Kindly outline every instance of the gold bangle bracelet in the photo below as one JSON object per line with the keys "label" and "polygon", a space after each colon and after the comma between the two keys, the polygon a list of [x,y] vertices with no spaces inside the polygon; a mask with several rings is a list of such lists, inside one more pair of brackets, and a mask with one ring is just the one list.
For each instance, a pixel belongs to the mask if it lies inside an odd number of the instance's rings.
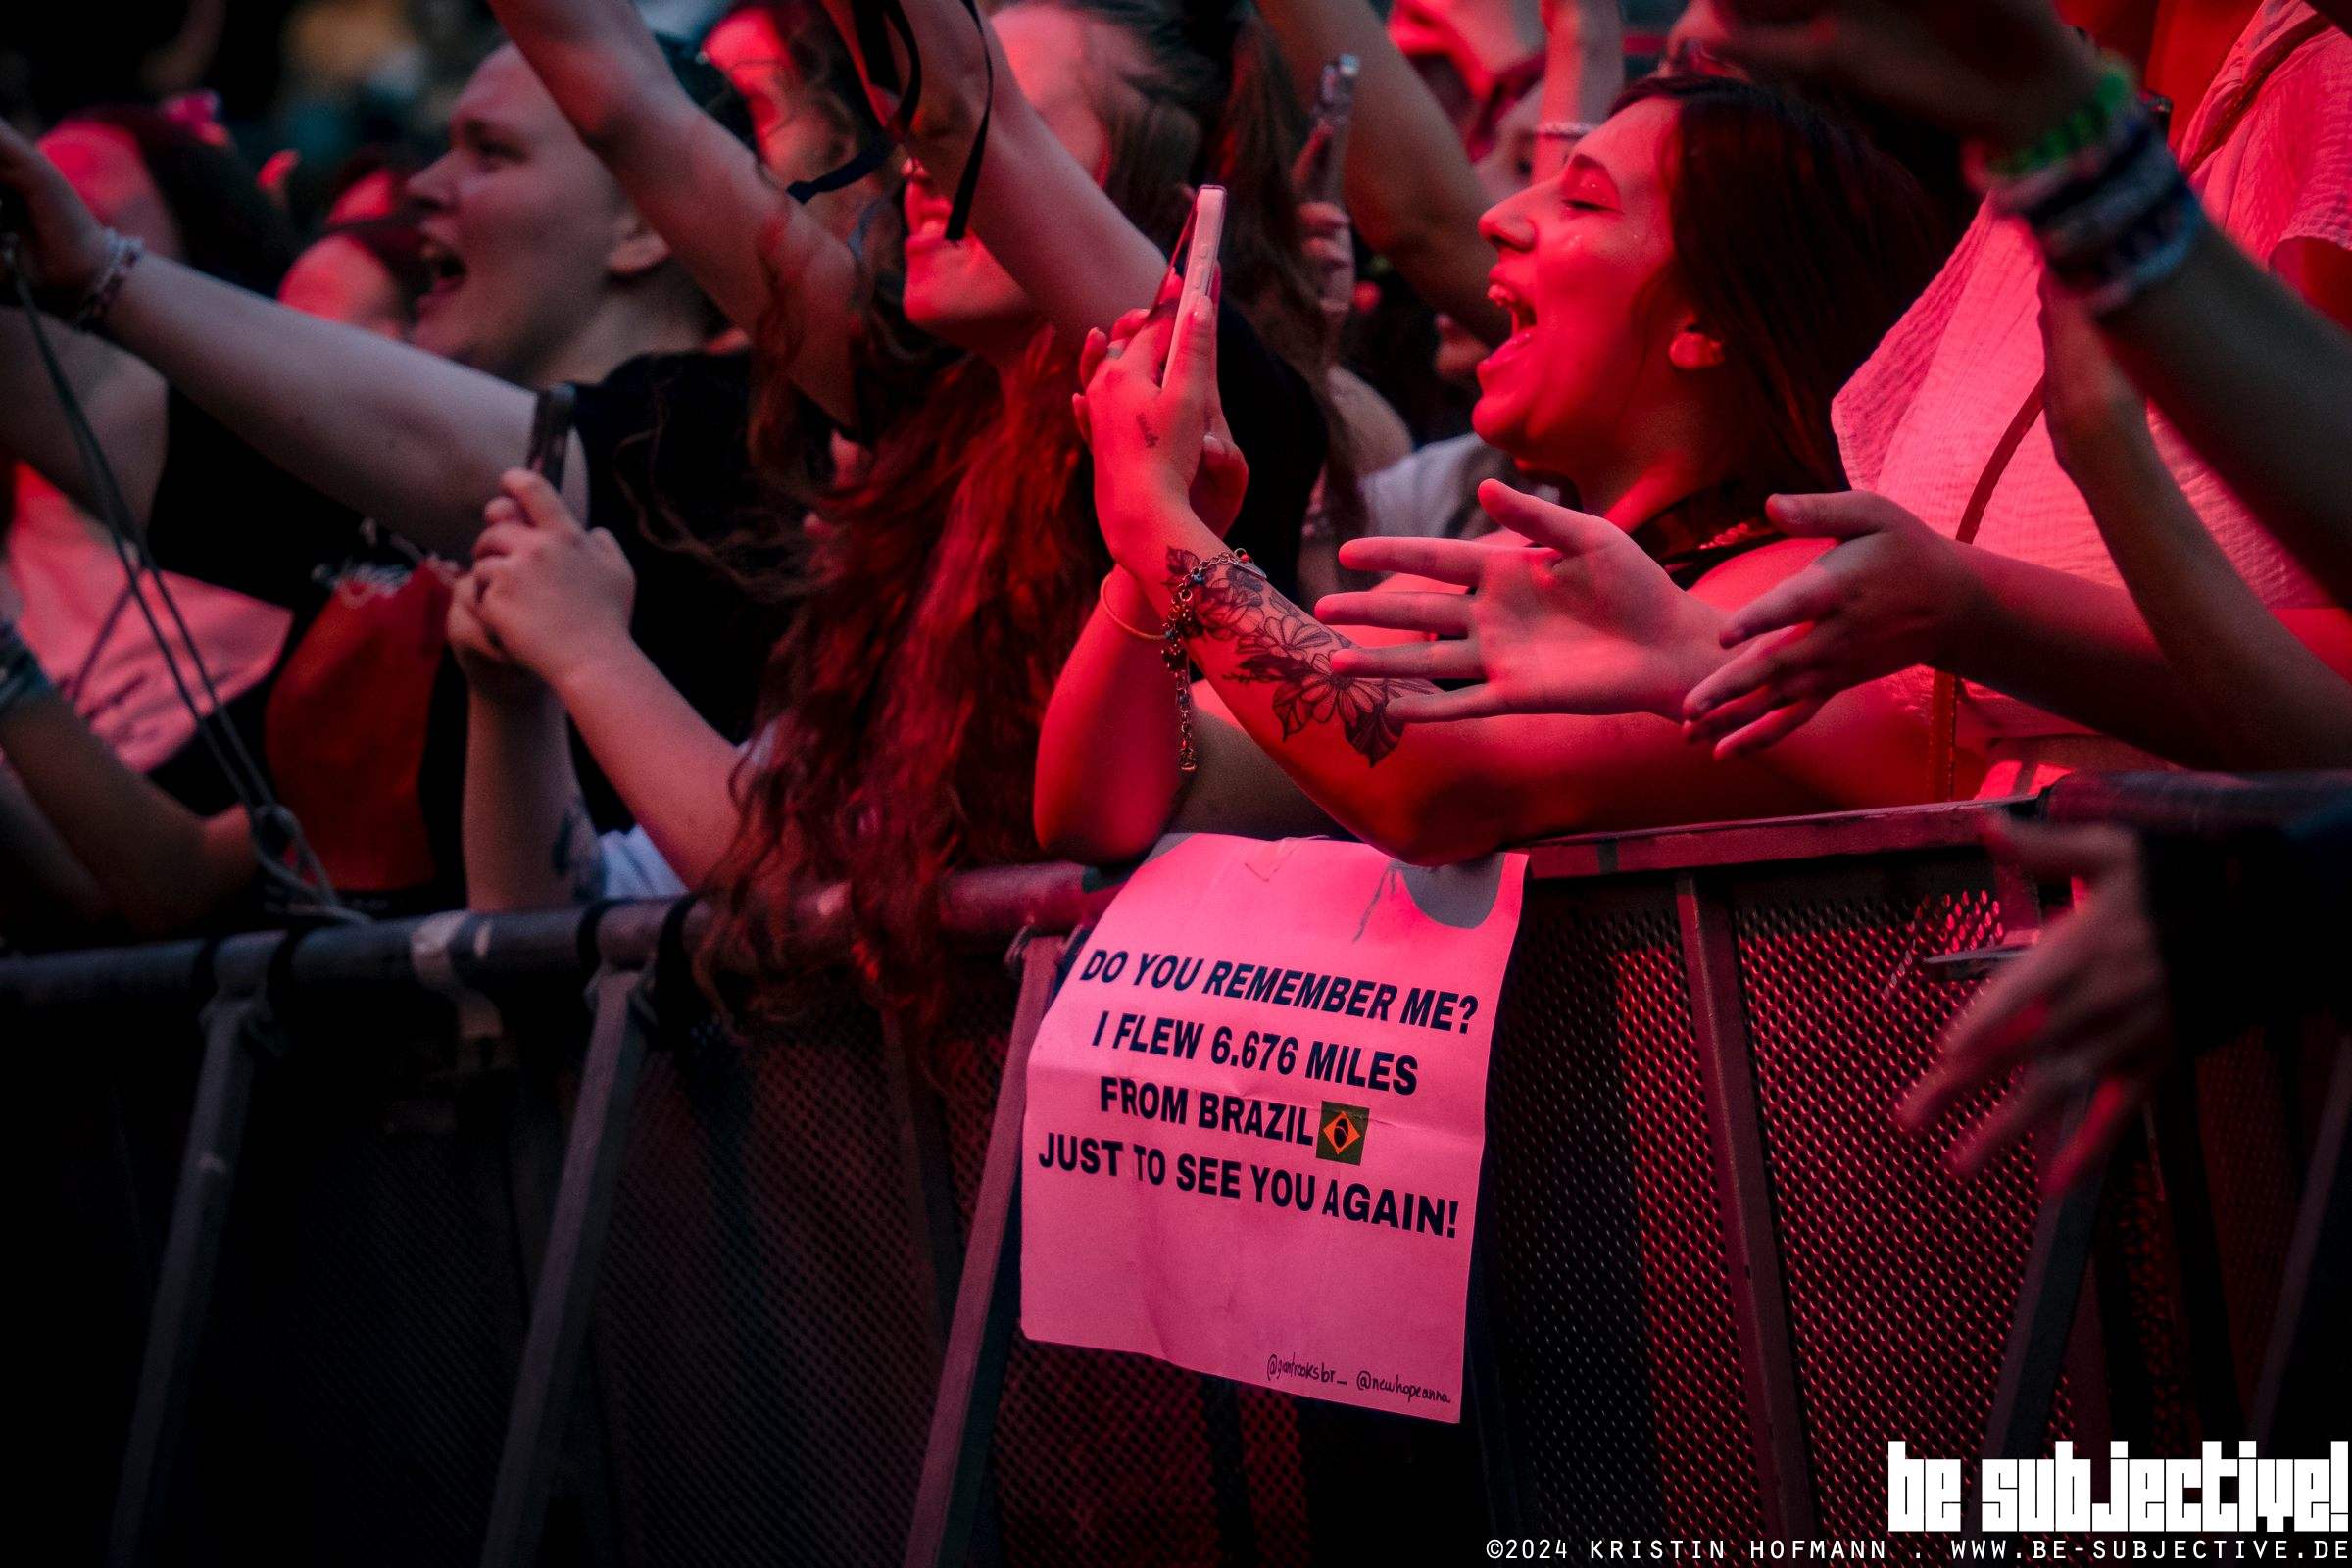
{"label": "gold bangle bracelet", "polygon": [[1109,584],[1123,568],[1115,567],[1102,579],[1098,596],[1100,606],[1107,619],[1117,628],[1132,638],[1156,645],[1161,643],[1163,635],[1160,631],[1142,629],[1123,619],[1111,606],[1108,597]]}

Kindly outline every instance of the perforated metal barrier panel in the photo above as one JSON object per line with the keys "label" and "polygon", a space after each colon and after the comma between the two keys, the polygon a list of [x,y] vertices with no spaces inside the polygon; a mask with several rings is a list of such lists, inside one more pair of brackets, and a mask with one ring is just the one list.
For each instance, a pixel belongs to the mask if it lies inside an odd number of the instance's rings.
{"label": "perforated metal barrier panel", "polygon": [[901,1557],[938,1369],[929,1269],[910,1198],[912,1149],[885,1062],[879,1023],[845,979],[828,986],[804,1021],[749,1041],[674,1047],[650,1058],[638,1090],[596,1305],[594,1355],[621,1561],[633,1565],[772,1562],[884,1563]]}
{"label": "perforated metal barrier panel", "polygon": [[[2038,1203],[2029,1151],[2010,1153],[1975,1182],[1958,1182],[1938,1166],[1958,1125],[1989,1106],[1993,1096],[1980,1096],[1924,1137],[1897,1130],[1891,1107],[1933,1060],[1936,1040],[1971,988],[1936,982],[1919,959],[1990,945],[2001,933],[1987,867],[1976,858],[1932,858],[1831,875],[1799,871],[1739,883],[1734,907],[1823,1535],[1847,1539],[1885,1532],[1886,1509],[1886,1444],[1899,1437],[1917,1453],[1969,1456],[1982,1446]],[[2062,1404],[2054,1420],[2059,1436],[2071,1436]]]}
{"label": "perforated metal barrier panel", "polygon": [[1698,1054],[1671,884],[1653,879],[1630,889],[1556,882],[1532,889],[1489,1082],[1490,1162],[1481,1206],[1509,1431],[1534,1534],[1628,1536],[1757,1535],[1761,1526],[1756,1477],[1748,1458],[1747,1414],[1716,1203]]}
{"label": "perforated metal barrier panel", "polygon": [[[1788,1528],[1840,1540],[1884,1532],[1886,1441],[1950,1458],[1982,1450],[2013,1342],[2040,1212],[2030,1150],[1962,1184],[1938,1166],[1955,1125],[1913,1139],[1888,1117],[1970,990],[1922,960],[1997,942],[2004,912],[1983,856],[1947,842],[1818,860],[1725,856],[1540,879],[1531,888],[1492,1060],[1472,1342],[1494,1376],[1459,1427],[1384,1417],[1224,1384],[1143,1359],[1008,1341],[970,1556],[1023,1565],[1461,1560],[1489,1536],[1755,1540]],[[582,1352],[571,1365],[538,1560],[552,1564],[887,1563],[903,1560],[923,1483],[960,1246],[972,1230],[1019,987],[993,951],[958,969],[953,1037],[902,1063],[877,1015],[837,976],[797,1024],[749,1041],[663,1030],[623,1097]],[[510,1462],[574,1090],[585,1093],[576,1010],[517,1009],[502,1044],[456,1048],[447,1026],[332,1031],[331,1007],[295,1019],[298,1050],[258,1052],[247,1126],[148,1561],[455,1564],[480,1561]],[[2179,1209],[2180,1171],[2137,1152],[2114,1170],[2046,1437],[2124,1437],[2173,1454],[2217,1432],[2214,1397],[2250,1400],[2282,1279],[2323,1055],[2255,1038],[2200,1063],[2190,1123],[2212,1193],[2211,1258]],[[148,1333],[201,1038],[191,1005],[11,1014],[0,968],[0,1008],[33,1062],[35,1236],[59,1287],[41,1300],[63,1396],[33,1410],[55,1438],[36,1472],[66,1508],[78,1561],[98,1558]]]}

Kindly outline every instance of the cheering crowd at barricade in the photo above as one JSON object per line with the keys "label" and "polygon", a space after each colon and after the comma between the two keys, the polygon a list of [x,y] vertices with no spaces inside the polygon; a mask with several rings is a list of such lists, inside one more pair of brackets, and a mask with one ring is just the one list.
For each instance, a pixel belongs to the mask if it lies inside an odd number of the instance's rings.
{"label": "cheering crowd at barricade", "polygon": [[[2352,769],[2352,36],[2341,0],[1695,0],[1635,80],[1616,0],[1553,0],[1513,62],[1474,0],[1382,18],[1362,0],[905,0],[903,28],[853,0],[777,0],[729,13],[698,47],[653,34],[629,0],[489,0],[507,37],[455,95],[438,160],[356,168],[306,244],[214,125],[136,106],[87,110],[0,143],[10,234],[0,330],[0,450],[10,462],[0,640],[0,940],[32,950],[256,924],[704,893],[716,909],[703,970],[739,1016],[790,1008],[787,956],[814,891],[841,885],[863,981],[916,1030],[941,1022],[942,892],[957,870],[1054,858],[1123,866],[1171,831],[1354,836],[1405,861],[1443,864],[1554,834],[2030,794],[2077,769]],[[2098,1157],[2166,1062],[2335,977],[2352,911],[2352,819],[2342,812],[2242,844],[2021,827],[1995,848],[2080,904],[1980,999],[1903,1110],[1920,1124],[2034,1053],[2044,1062],[1956,1149],[1976,1165],[2088,1081],[2102,1086],[2058,1174]]]}

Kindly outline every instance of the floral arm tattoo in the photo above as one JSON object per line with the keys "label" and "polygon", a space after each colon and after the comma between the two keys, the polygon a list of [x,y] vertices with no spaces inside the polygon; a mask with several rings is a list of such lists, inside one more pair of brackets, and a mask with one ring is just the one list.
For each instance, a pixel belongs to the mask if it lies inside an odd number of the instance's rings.
{"label": "floral arm tattoo", "polygon": [[[1421,680],[1350,677],[1331,670],[1330,656],[1350,644],[1277,593],[1266,579],[1250,569],[1212,571],[1194,593],[1193,608],[1203,637],[1235,644],[1239,662],[1226,677],[1241,683],[1273,685],[1272,706],[1286,742],[1314,724],[1339,724],[1350,746],[1375,766],[1396,749],[1405,727],[1391,716],[1390,706],[1398,694],[1435,692],[1436,686]],[[1195,553],[1172,547],[1166,555],[1170,585],[1181,583],[1200,563]]]}
{"label": "floral arm tattoo", "polygon": [[586,902],[600,896],[604,887],[602,841],[587,811],[583,799],[575,793],[566,807],[557,830],[551,856],[550,871],[564,880],[573,899]]}

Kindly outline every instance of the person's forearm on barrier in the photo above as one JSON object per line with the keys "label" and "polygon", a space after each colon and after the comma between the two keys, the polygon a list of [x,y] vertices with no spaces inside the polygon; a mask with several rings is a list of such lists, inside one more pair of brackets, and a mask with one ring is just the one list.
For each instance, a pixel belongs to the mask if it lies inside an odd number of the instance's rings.
{"label": "person's forearm on barrier", "polygon": [[202,819],[121,762],[58,695],[44,691],[0,710],[0,747],[29,798],[102,892],[107,906],[140,936],[160,936],[184,931],[224,907],[252,882],[256,870],[250,826],[242,808]]}
{"label": "person's forearm on barrier", "polygon": [[841,422],[853,420],[851,347],[861,285],[857,258],[769,178],[755,151],[735,139],[681,90],[640,14],[625,0],[491,0],[491,8],[582,140],[604,162],[639,211],[731,321],[748,332],[759,332],[779,279],[789,288],[791,360],[783,368],[794,383]]}
{"label": "person's forearm on barrier", "polygon": [[1545,68],[1540,91],[1540,118],[1532,164],[1532,183],[1541,184],[1557,178],[1573,151],[1576,139],[1569,127],[1600,122],[1625,85],[1625,50],[1622,0],[1553,0],[1547,8]]}
{"label": "person's forearm on barrier", "polygon": [[1121,569],[1105,581],[1102,598],[1060,673],[1041,728],[1033,808],[1040,846],[1051,856],[1097,865],[1121,864],[1143,857],[1163,832],[1193,827],[1271,837],[1328,832],[1333,824],[1237,726],[1211,686],[1196,687],[1189,725],[1199,763],[1189,776],[1178,768],[1180,739],[1172,678],[1155,629],[1162,623],[1150,594]]}
{"label": "person's forearm on barrier", "polygon": [[1259,9],[1296,82],[1314,83],[1325,62],[1344,52],[1357,56],[1359,68],[1344,175],[1344,201],[1357,229],[1372,250],[1386,258],[1431,307],[1445,313],[1483,341],[1498,344],[1508,333],[1507,317],[1487,295],[1494,251],[1479,235],[1478,223],[1489,202],[1450,121],[1390,37],[1380,16],[1362,0],[1264,0]]}
{"label": "person's forearm on barrier", "polygon": [[477,684],[469,699],[463,829],[467,907],[488,912],[542,908],[594,900],[601,894],[603,870],[599,836],[589,817],[572,764],[564,710],[553,693],[541,688],[535,696],[519,700],[488,695]]}
{"label": "person's forearm on barrier", "polygon": [[0,937],[24,946],[69,940],[99,925],[110,911],[103,890],[62,840],[8,768],[0,765]]}
{"label": "person's forearm on barrier", "polygon": [[535,674],[510,660],[476,614],[477,583],[463,578],[451,602],[447,627],[450,645],[469,687],[462,831],[467,906],[475,910],[496,911],[552,907],[598,898],[603,886],[601,841],[586,809],[573,762],[564,711],[559,699]]}

